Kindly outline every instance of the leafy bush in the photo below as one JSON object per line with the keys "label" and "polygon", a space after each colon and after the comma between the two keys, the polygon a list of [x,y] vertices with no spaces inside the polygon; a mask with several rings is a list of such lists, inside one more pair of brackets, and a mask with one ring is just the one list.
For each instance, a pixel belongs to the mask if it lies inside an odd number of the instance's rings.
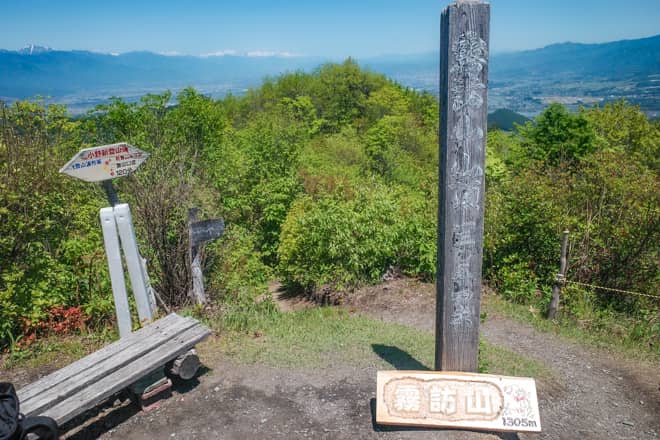
{"label": "leafy bush", "polygon": [[[19,102],[8,108],[0,102],[0,125],[4,127],[0,141],[0,262],[0,347],[21,335],[24,322],[35,323],[48,319],[49,311],[56,307],[74,307],[88,304],[109,281],[103,270],[105,263],[97,251],[102,247],[98,221],[99,197],[90,188],[57,174],[57,167],[67,161],[76,147],[70,144],[75,139],[78,125],[68,120],[61,106],[45,106],[39,102]],[[94,309],[93,321],[107,318],[104,310]]]}
{"label": "leafy bush", "polygon": [[305,197],[298,200],[292,207],[283,226],[279,251],[280,261],[279,269],[287,282],[311,290],[328,283],[346,287],[357,283],[378,281],[390,266],[398,267],[405,272],[430,276],[435,270],[435,213],[418,197],[401,198],[399,193],[383,185],[374,183],[368,187],[356,188],[352,198],[344,199],[331,195],[326,195],[316,199]]}
{"label": "leafy bush", "polygon": [[[508,138],[497,132],[489,133],[490,154],[508,166],[504,172],[487,171],[486,212],[484,246],[484,271],[493,282],[501,286],[503,294],[518,301],[523,297],[543,307],[547,297],[544,293],[532,301],[532,283],[539,291],[549,290],[559,266],[559,249],[562,228],[570,230],[568,279],[608,287],[645,292],[656,292],[660,272],[657,263],[660,252],[660,197],[657,190],[660,184],[652,161],[642,159],[640,151],[650,152],[656,134],[646,119],[639,117],[638,110],[620,103],[600,109],[583,110],[580,114],[572,115],[556,106],[551,106],[532,124],[521,130],[521,139]],[[641,310],[658,310],[650,298],[604,292],[585,303],[568,300],[564,311],[584,316],[586,309],[595,310],[624,311],[632,316]],[[533,153],[528,157],[520,155],[525,148]],[[618,121],[617,127],[606,125],[607,121]]]}
{"label": "leafy bush", "polygon": [[573,165],[577,163],[583,158],[596,150],[595,133],[588,119],[581,114],[572,114],[561,104],[553,103],[538,116],[534,122],[529,122],[519,128],[519,132],[523,140],[523,154],[550,166],[567,165]]}
{"label": "leafy bush", "polygon": [[[190,283],[187,243],[187,208],[197,206],[206,218],[223,217],[228,226],[224,239],[206,246],[208,292],[225,309],[226,325],[240,329],[250,328],[250,322],[275,311],[266,294],[268,278],[279,273],[287,284],[313,291],[327,285],[342,287],[379,281],[392,267],[407,275],[433,279],[436,270],[437,150],[438,101],[432,96],[405,89],[377,74],[363,70],[351,59],[341,64],[325,64],[312,73],[298,72],[271,79],[243,96],[214,100],[188,88],[179,93],[173,106],[171,92],[146,96],[134,104],[116,98],[77,120],[69,118],[64,107],[24,101],[0,109],[0,347],[21,336],[24,322],[48,324],[53,308],[81,307],[91,326],[108,323],[114,310],[98,221],[98,209],[106,204],[97,187],[57,175],[57,168],[82,147],[126,140],[152,153],[148,162],[133,176],[116,182],[121,196],[131,204],[141,251],[149,260],[152,283],[169,304],[183,306]],[[648,293],[658,291],[660,247],[660,202],[658,192],[659,124],[648,121],[638,109],[622,102],[572,113],[555,104],[515,133],[489,132],[487,149],[484,254],[484,274],[509,300],[545,308],[557,268],[561,230],[571,230],[568,279]],[[642,317],[657,312],[657,300],[602,293],[566,297],[565,314],[604,323],[603,315],[632,319],[630,338],[642,339]]]}
{"label": "leafy bush", "polygon": [[504,263],[498,274],[498,289],[501,295],[512,302],[523,304],[538,302],[538,282],[535,274],[525,263],[517,262],[515,256],[504,259]]}
{"label": "leafy bush", "polygon": [[224,313],[222,323],[225,328],[237,331],[245,331],[254,327],[257,322],[276,312],[275,304],[267,296],[269,279],[272,275],[272,269],[264,264],[261,256],[257,248],[257,238],[243,227],[233,225],[229,225],[222,240],[208,247],[213,256],[209,260],[209,271],[214,274],[211,278],[209,285],[212,291],[216,293],[216,299],[221,305]]}

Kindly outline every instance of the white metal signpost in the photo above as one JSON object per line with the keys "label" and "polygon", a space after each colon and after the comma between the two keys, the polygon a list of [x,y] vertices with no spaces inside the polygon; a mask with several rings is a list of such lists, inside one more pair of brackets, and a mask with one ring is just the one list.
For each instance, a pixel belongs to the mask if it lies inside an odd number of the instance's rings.
{"label": "white metal signpost", "polygon": [[115,143],[81,150],[66,164],[61,168],[60,172],[88,182],[101,182],[112,206],[100,209],[101,222],[118,322],[120,336],[125,337],[131,333],[132,327],[121,254],[123,248],[133,292],[135,296],[139,319],[143,323],[154,318],[155,301],[137,246],[130,210],[128,204],[120,204],[111,179],[128,175],[134,171],[148,158],[149,154],[127,143]]}

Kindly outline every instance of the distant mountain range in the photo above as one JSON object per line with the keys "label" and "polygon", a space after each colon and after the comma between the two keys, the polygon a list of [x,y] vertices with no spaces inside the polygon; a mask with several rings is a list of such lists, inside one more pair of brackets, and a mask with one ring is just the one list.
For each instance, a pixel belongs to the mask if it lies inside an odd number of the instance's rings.
{"label": "distant mountain range", "polygon": [[[301,69],[310,70],[326,61],[341,61],[317,57],[297,57],[273,54],[221,54],[217,56],[171,56],[145,52],[132,52],[118,55],[79,51],[62,51],[32,45],[18,51],[0,50],[0,99],[10,101],[42,95],[50,97],[53,101],[67,103],[74,112],[84,110],[112,96],[120,96],[130,100],[149,92],[160,92],[166,89],[178,90],[189,85],[215,97],[229,93],[240,94],[250,87],[256,87],[264,77]],[[490,64],[489,109],[507,108],[529,116],[537,113],[550,102],[558,101],[568,105],[589,104],[622,98],[640,104],[652,117],[660,115],[660,34],[653,37],[599,44],[561,43],[534,50],[492,55]],[[437,53],[387,56],[358,60],[362,65],[387,75],[405,86],[437,93],[439,57]]]}
{"label": "distant mountain range", "polygon": [[[489,110],[507,108],[532,117],[548,104],[557,101],[572,107],[595,104],[623,98],[638,104],[652,117],[660,117],[660,34],[653,37],[597,44],[562,43],[548,46],[540,49],[491,55],[489,70]],[[439,55],[430,53],[406,57],[372,59],[365,63],[375,70],[384,72],[401,83],[417,89],[429,90],[437,94],[438,84]]]}
{"label": "distant mountain range", "polygon": [[262,78],[269,75],[276,75],[289,70],[310,69],[322,63],[323,59],[310,57],[298,58],[275,56],[240,56],[232,55],[201,57],[185,56],[169,56],[146,52],[133,52],[117,55],[96,53],[85,51],[59,51],[35,47],[14,51],[0,51],[0,99],[10,100],[30,98],[36,95],[53,97],[55,101],[77,104],[87,102],[91,104],[114,95],[124,97],[140,96],[149,92],[159,93],[166,89],[176,90],[191,85],[215,95],[222,95],[228,92],[240,93],[249,87],[258,85]]}

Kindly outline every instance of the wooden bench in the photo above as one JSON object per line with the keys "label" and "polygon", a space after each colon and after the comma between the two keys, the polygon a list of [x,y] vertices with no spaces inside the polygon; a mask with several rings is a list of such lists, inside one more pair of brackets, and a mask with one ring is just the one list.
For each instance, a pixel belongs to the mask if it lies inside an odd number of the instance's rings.
{"label": "wooden bench", "polygon": [[210,335],[210,330],[194,319],[183,317],[173,313],[113,343],[19,390],[17,394],[20,400],[21,412],[28,416],[44,415],[52,417],[60,425],[89,409],[95,406],[186,352]]}

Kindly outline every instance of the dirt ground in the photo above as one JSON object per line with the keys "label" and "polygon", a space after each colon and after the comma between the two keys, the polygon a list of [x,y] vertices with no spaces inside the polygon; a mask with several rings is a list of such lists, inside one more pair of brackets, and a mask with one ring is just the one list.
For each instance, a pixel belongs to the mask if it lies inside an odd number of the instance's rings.
{"label": "dirt ground", "polygon": [[[537,383],[543,432],[539,434],[501,434],[445,430],[392,428],[376,426],[374,421],[377,366],[360,368],[334,364],[322,369],[285,369],[256,365],[240,365],[212,349],[217,340],[212,339],[198,349],[204,366],[197,378],[184,383],[175,383],[172,396],[161,403],[160,408],[150,412],[141,412],[123,395],[85,419],[75,421],[66,437],[73,439],[292,439],[537,439],[660,439],[660,371],[537,331],[531,327],[499,316],[489,316],[480,329],[489,342],[540,361],[553,371],[555,378]],[[434,286],[403,279],[364,289],[356,293],[347,308],[384,320],[432,332],[434,324]],[[13,379],[19,386],[33,379],[31,372],[13,372]],[[309,306],[297,300],[292,304],[282,304],[287,309]]]}

